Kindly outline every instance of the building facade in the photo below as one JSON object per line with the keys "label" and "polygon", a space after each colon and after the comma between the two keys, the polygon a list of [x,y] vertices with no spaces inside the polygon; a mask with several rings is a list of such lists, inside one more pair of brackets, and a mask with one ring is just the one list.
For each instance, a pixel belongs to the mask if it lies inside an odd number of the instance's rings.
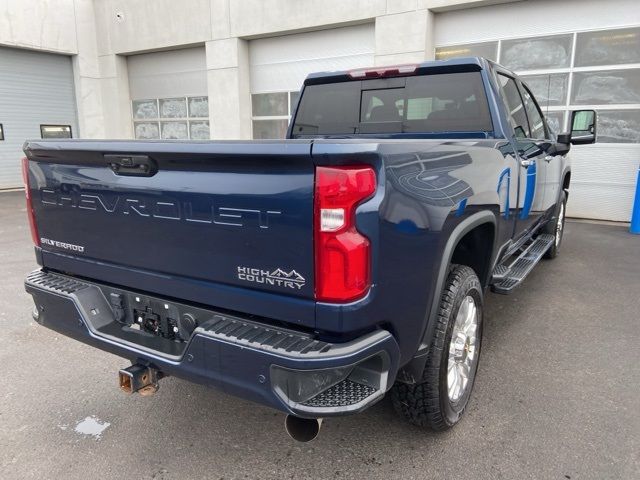
{"label": "building facade", "polygon": [[574,166],[568,214],[576,217],[629,221],[640,154],[640,4],[635,0],[525,0],[182,0],[5,0],[0,3],[0,189],[20,186],[21,182],[17,159],[24,139],[42,137],[172,139],[242,139],[283,137],[303,79],[310,72],[415,62],[478,54],[495,60],[523,75],[557,130],[566,130],[571,109],[593,108],[599,111],[599,132],[597,144],[572,148]]}

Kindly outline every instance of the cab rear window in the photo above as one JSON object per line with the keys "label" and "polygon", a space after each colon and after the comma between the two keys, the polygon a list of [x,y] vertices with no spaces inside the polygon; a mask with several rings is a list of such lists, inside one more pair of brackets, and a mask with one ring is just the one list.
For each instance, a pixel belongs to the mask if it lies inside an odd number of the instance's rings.
{"label": "cab rear window", "polygon": [[317,135],[341,135],[405,133],[421,133],[491,131],[492,127],[487,100],[480,72],[461,72],[448,74],[431,74],[400,78],[381,79],[313,85],[305,87],[292,130],[294,138]]}

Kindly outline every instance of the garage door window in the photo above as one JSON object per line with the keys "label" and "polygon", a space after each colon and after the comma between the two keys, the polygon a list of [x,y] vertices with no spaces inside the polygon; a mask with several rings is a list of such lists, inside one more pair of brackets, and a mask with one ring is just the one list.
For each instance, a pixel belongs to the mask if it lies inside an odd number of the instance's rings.
{"label": "garage door window", "polygon": [[68,138],[72,138],[72,130],[70,125],[40,125],[41,139],[53,139]]}
{"label": "garage door window", "polygon": [[540,105],[547,106],[562,106],[566,105],[567,101],[569,73],[553,73],[555,74],[532,75],[528,75],[524,77],[526,83],[531,89]]}
{"label": "garage door window", "polygon": [[591,72],[583,72],[575,73],[573,77],[573,85],[571,101],[572,105],[593,105],[616,104],[640,104],[640,69],[629,69],[627,70],[615,70]]}
{"label": "garage door window", "polygon": [[444,60],[457,57],[470,57],[477,56],[486,58],[495,61],[497,60],[498,41],[493,42],[487,42],[470,44],[447,47],[441,47],[436,50],[436,60]]}
{"label": "garage door window", "polygon": [[[598,143],[640,143],[640,27],[624,28],[496,41],[498,62],[517,72],[535,96],[546,115],[549,126],[556,133],[567,130],[568,111],[580,109],[594,109],[598,111]],[[436,58],[450,58],[456,56],[469,56],[466,50],[475,51],[480,44],[471,44],[436,47]]]}
{"label": "garage door window", "polygon": [[132,111],[134,122],[135,139],[179,139],[206,140],[210,138],[210,130],[208,116],[208,96],[194,96],[192,97],[178,97],[136,100],[132,101]]}
{"label": "garage door window", "polygon": [[575,67],[582,67],[608,65],[618,65],[640,63],[640,33],[638,28],[623,29],[577,33]]}
{"label": "garage door window", "polygon": [[293,110],[298,100],[299,92],[276,92],[251,94],[253,139],[280,139],[285,138],[290,117]]}
{"label": "garage door window", "polygon": [[503,41],[501,46],[500,63],[507,68],[515,71],[524,70],[556,68],[562,68],[569,67],[571,59],[572,47],[572,35],[556,35],[558,36],[540,37],[536,37],[514,40],[509,40]]}

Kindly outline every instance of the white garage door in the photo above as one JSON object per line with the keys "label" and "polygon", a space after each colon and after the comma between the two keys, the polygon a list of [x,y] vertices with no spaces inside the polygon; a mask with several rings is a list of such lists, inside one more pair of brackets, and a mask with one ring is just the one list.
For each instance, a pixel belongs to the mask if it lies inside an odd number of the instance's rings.
{"label": "white garage door", "polygon": [[134,132],[135,139],[196,139],[201,140],[210,138],[205,47],[197,47],[163,52],[159,52],[129,56],[127,60]]}
{"label": "white garage door", "polygon": [[258,138],[281,138],[285,136],[289,117],[297,99],[298,92],[304,80],[309,73],[323,71],[346,70],[374,65],[375,36],[373,23],[351,27],[347,27],[254,40],[250,41],[250,72],[252,99],[253,137]]}
{"label": "white garage door", "polygon": [[26,139],[38,139],[43,136],[56,137],[77,136],[77,119],[71,59],[67,56],[0,47],[0,189],[19,187],[23,185],[19,161],[23,157],[22,146]]}
{"label": "white garage door", "polygon": [[523,2],[436,14],[435,22],[436,58],[476,55],[488,57],[519,73],[531,87],[556,130],[568,129],[568,111],[579,109],[596,109],[599,115],[597,144],[589,146],[573,147],[571,154],[573,165],[568,216],[623,221],[630,219],[637,172],[640,161],[640,11],[636,0],[610,0],[604,9],[601,1],[562,2],[542,0],[537,2]]}

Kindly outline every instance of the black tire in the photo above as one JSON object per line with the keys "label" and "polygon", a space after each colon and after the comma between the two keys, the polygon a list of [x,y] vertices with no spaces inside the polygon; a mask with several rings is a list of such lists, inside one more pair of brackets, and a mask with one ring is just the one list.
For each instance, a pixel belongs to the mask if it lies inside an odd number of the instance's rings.
{"label": "black tire", "polygon": [[[412,384],[398,382],[392,387],[391,394],[395,410],[412,424],[438,431],[448,430],[458,422],[468,404],[477,369],[482,336],[483,302],[483,290],[476,274],[470,267],[459,265],[452,265],[441,298],[434,335],[429,350],[421,382]],[[477,311],[477,324],[474,362],[470,368],[466,387],[457,400],[453,401],[449,398],[448,383],[448,370],[450,343],[457,316],[463,301],[468,301],[467,296],[473,297]],[[464,350],[468,352],[466,341]]]}
{"label": "black tire", "polygon": [[[559,254],[562,242],[565,224],[566,200],[566,196],[565,192],[562,192],[561,196],[556,206],[553,219],[548,222],[542,229],[543,233],[554,235],[554,242],[548,250],[544,253],[544,258],[549,259],[554,259]],[[558,229],[558,225],[560,222],[560,229]]]}

